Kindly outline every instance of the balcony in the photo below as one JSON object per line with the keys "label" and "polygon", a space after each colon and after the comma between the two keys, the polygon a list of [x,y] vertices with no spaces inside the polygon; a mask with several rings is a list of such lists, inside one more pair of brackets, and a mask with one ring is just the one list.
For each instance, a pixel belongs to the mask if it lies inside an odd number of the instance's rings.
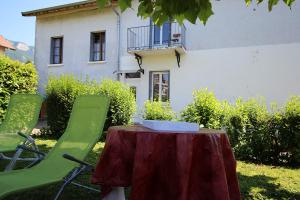
{"label": "balcony", "polygon": [[185,53],[186,47],[185,48],[186,33],[186,29],[184,25],[182,26],[175,22],[171,23],[167,22],[169,23],[165,23],[160,27],[153,25],[136,27],[128,28],[127,37],[127,49],[128,53],[143,55],[154,54],[163,54],[170,53],[175,51],[181,54]]}

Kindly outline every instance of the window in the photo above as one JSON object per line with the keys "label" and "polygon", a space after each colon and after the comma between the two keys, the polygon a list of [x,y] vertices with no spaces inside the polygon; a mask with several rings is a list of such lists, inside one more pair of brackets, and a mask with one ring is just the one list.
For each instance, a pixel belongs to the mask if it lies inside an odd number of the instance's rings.
{"label": "window", "polygon": [[91,48],[90,57],[90,61],[104,61],[105,59],[105,32],[98,32],[94,33],[91,33]]}
{"label": "window", "polygon": [[153,101],[160,101],[164,102],[169,101],[169,97],[170,77],[170,73],[168,72],[151,72],[150,75],[150,99]]}
{"label": "window", "polygon": [[166,22],[160,27],[154,24],[153,37],[153,41],[154,45],[168,45],[169,41],[170,43],[171,33],[171,24],[170,22]]}
{"label": "window", "polygon": [[141,78],[141,73],[140,72],[137,72],[133,73],[125,73],[125,77],[126,79],[137,78]]}
{"label": "window", "polygon": [[62,64],[63,60],[63,37],[52,37],[51,40],[51,53],[50,64]]}

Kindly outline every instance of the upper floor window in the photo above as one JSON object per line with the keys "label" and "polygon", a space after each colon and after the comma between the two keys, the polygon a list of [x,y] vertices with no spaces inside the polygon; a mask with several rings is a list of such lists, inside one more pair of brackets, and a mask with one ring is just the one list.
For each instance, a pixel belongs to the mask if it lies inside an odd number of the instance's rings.
{"label": "upper floor window", "polygon": [[153,45],[168,45],[170,43],[171,37],[171,23],[169,22],[165,22],[162,26],[158,26],[154,24],[153,33]]}
{"label": "upper floor window", "polygon": [[91,33],[91,46],[90,57],[90,61],[104,61],[105,59],[105,44],[106,36],[105,32],[94,32],[96,33]]}
{"label": "upper floor window", "polygon": [[62,64],[63,60],[63,37],[52,37],[51,40],[51,53],[50,64]]}

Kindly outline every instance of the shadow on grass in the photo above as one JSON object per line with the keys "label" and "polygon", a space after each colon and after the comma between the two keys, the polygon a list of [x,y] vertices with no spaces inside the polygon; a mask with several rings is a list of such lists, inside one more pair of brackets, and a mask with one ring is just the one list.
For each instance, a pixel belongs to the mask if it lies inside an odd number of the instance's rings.
{"label": "shadow on grass", "polygon": [[238,173],[239,183],[240,181],[240,187],[243,199],[251,200],[254,199],[280,199],[285,200],[283,199],[290,200],[300,200],[300,194],[298,193],[293,193],[282,188],[281,188],[280,184],[273,183],[276,179],[275,178],[263,175],[247,176],[240,173]]}

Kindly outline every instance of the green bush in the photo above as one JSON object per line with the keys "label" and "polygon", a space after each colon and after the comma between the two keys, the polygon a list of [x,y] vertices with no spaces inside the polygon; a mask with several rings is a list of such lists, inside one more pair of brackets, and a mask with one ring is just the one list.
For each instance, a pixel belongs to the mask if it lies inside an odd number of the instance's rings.
{"label": "green bush", "polygon": [[105,126],[106,131],[110,126],[123,125],[127,125],[130,121],[132,117],[136,110],[136,103],[134,94],[128,86],[122,83],[117,81],[107,80],[103,80],[99,88],[99,93],[109,97],[110,99],[110,109],[109,107],[108,117]]}
{"label": "green bush", "polygon": [[269,113],[264,102],[253,99],[245,102],[239,99],[236,104],[232,106],[231,113],[227,115],[224,123],[237,159],[252,161],[269,164],[282,164],[295,165],[300,164],[300,97],[292,97],[283,108],[273,108]]}
{"label": "green bush", "polygon": [[9,99],[12,94],[19,93],[35,93],[37,88],[38,76],[35,68],[33,64],[29,63],[28,64],[24,64],[18,61],[11,60],[10,58],[4,56],[0,56],[0,73],[1,71],[0,78],[0,121],[2,120],[5,114]]}
{"label": "green bush", "polygon": [[224,122],[223,127],[226,127],[232,145],[238,158],[244,160],[256,160],[262,162],[268,155],[265,150],[269,149],[269,134],[266,134],[267,123],[269,118],[269,114],[266,105],[264,101],[257,99],[251,99],[247,101],[243,101],[242,99],[238,99],[235,105],[232,106],[231,111],[226,117],[225,115],[226,120]]}
{"label": "green bush", "polygon": [[296,96],[289,99],[285,106],[280,108],[272,106],[270,112],[265,102],[262,98],[258,99],[253,98],[245,101],[240,98],[236,100],[235,104],[230,104],[225,101],[221,102],[217,100],[213,93],[205,89],[194,92],[194,99],[193,103],[189,104],[182,113],[183,120],[190,122],[195,122],[207,128],[213,128],[217,129],[221,128],[226,129],[232,147],[235,153],[236,158],[242,160],[270,164],[300,165],[300,96]]}
{"label": "green bush", "polygon": [[221,103],[218,101],[213,92],[209,92],[207,88],[196,91],[193,92],[193,97],[194,99],[192,103],[188,105],[187,106],[181,114],[182,120],[188,122],[198,123],[199,125],[204,127],[207,128],[220,128],[221,124],[220,125],[221,113]]}
{"label": "green bush", "polygon": [[156,101],[152,102],[148,100],[148,101],[145,102],[144,106],[144,110],[143,119],[148,120],[171,120],[175,119],[175,114],[171,107],[169,102],[166,102],[164,103],[160,101]]}
{"label": "green bush", "polygon": [[46,85],[47,119],[48,125],[53,136],[58,137],[63,133],[66,128],[72,108],[73,102],[74,104],[75,99],[78,95],[86,92],[86,88],[84,83],[70,75],[65,75],[58,78],[50,77],[47,86]]}
{"label": "green bush", "polygon": [[277,127],[278,133],[280,137],[280,143],[282,147],[281,156],[285,156],[284,157],[287,163],[294,165],[295,164],[300,164],[300,96],[293,96],[295,97],[291,97],[283,109],[283,113],[281,117],[282,120],[280,122]]}
{"label": "green bush", "polygon": [[50,77],[48,84],[46,88],[47,102],[47,108],[48,124],[50,128],[52,135],[59,138],[64,131],[67,125],[72,107],[75,100],[78,95],[87,94],[102,94],[110,98],[110,106],[107,118],[105,125],[105,131],[108,127],[116,125],[123,125],[128,124],[131,118],[135,111],[135,101],[134,96],[130,90],[130,88],[123,84],[119,82],[110,80],[103,80],[101,84],[94,81],[90,81],[89,79],[82,81],[78,79],[71,75],[65,75],[57,78],[55,77]]}

